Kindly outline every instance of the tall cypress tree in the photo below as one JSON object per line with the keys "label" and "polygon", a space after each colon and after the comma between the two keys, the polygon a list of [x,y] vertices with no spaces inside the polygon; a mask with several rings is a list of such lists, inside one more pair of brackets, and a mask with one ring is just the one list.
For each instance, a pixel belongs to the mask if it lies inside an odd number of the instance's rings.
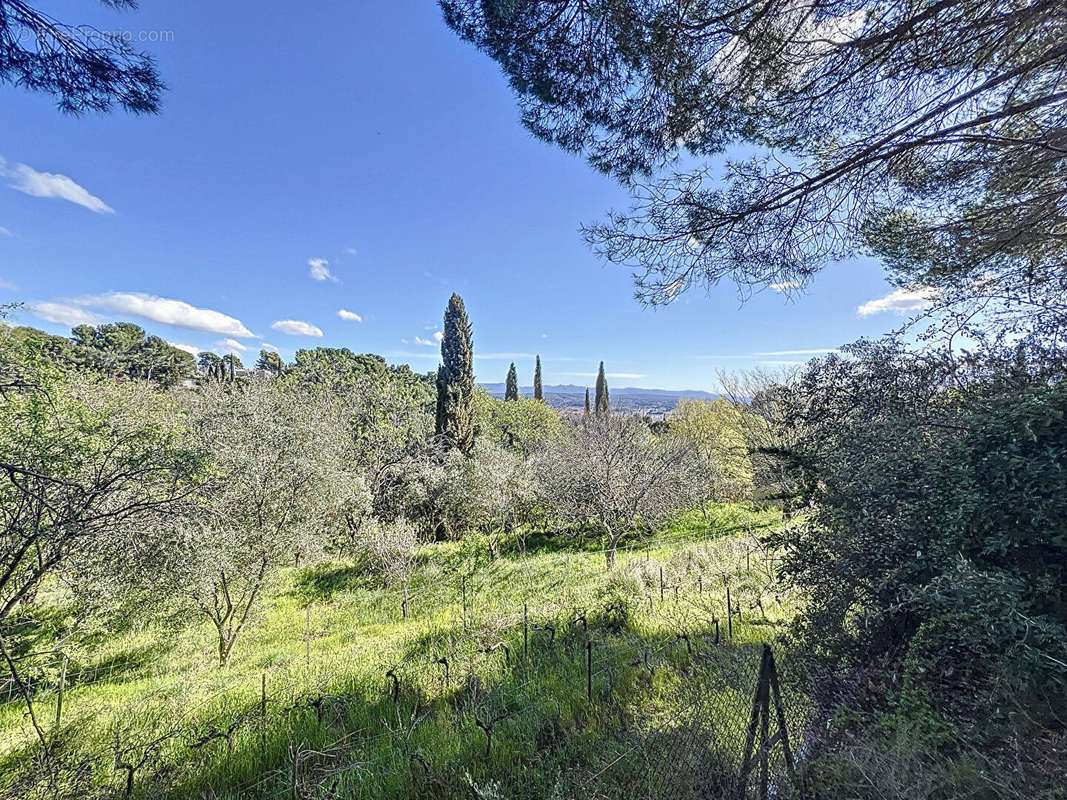
{"label": "tall cypress tree", "polygon": [[473,414],[473,399],[474,389],[472,332],[462,299],[453,292],[445,312],[441,348],[442,362],[438,369],[437,384],[436,432],[448,447],[454,447],[469,455],[473,449],[475,436]]}
{"label": "tall cypress tree", "polygon": [[512,362],[509,368],[506,379],[505,396],[505,401],[518,401],[519,395],[517,373],[514,362]]}
{"label": "tall cypress tree", "polygon": [[541,363],[539,355],[536,355],[535,370],[533,385],[533,399],[543,401],[542,370]]}
{"label": "tall cypress tree", "polygon": [[586,387],[585,392],[584,414],[588,417],[591,413],[590,400],[590,395],[588,387]]}
{"label": "tall cypress tree", "polygon": [[609,394],[603,361],[601,361],[596,381],[595,412],[597,417],[606,417],[609,413]]}

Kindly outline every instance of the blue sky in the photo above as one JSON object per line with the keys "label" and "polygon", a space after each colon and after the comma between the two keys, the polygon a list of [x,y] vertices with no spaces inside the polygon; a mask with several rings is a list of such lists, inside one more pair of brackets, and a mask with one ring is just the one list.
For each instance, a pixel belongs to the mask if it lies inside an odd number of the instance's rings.
{"label": "blue sky", "polygon": [[[49,97],[0,85],[0,298],[33,305],[18,320],[62,335],[77,321],[133,320],[173,343],[223,352],[235,347],[248,362],[265,342],[289,359],[298,348],[326,345],[379,353],[422,372],[436,367],[441,314],[452,290],[463,295],[474,327],[478,379],[499,382],[514,359],[524,385],[531,381],[533,354],[542,354],[546,383],[591,384],[598,360],[605,360],[612,385],[715,390],[717,370],[788,364],[865,335],[876,335],[901,324],[897,312],[858,314],[858,307],[892,293],[878,264],[862,260],[835,265],[819,275],[806,295],[793,301],[768,289],[742,305],[732,284],[689,293],[669,308],[653,311],[637,304],[627,271],[601,263],[580,239],[577,227],[627,203],[625,193],[578,158],[536,141],[521,127],[513,97],[494,63],[448,32],[430,0],[354,3],[206,2],[146,3],[135,13],[117,13],[81,0],[47,0],[43,9],[60,19],[167,40],[148,44],[169,87],[160,116],[62,116]],[[908,305],[898,297],[873,307]]]}

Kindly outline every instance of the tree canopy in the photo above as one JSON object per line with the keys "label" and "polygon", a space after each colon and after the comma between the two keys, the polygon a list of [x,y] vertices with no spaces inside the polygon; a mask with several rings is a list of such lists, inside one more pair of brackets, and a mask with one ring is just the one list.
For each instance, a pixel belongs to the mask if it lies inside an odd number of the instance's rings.
{"label": "tree canopy", "polygon": [[505,392],[505,401],[517,401],[519,398],[519,391],[517,373],[514,361],[510,366],[506,377]]}
{"label": "tree canopy", "polygon": [[[56,97],[61,111],[76,114],[92,111],[105,112],[118,105],[131,113],[157,113],[164,86],[152,58],[145,53],[136,51],[121,33],[109,32],[61,22],[19,0],[0,0],[0,82],[50,94]],[[121,10],[136,9],[136,0],[100,0],[104,5]]]}
{"label": "tree canopy", "polygon": [[[588,239],[608,260],[634,268],[639,298],[653,304],[668,303],[688,288],[730,277],[742,287],[773,285],[784,292],[801,289],[826,263],[866,248],[885,258],[900,283],[933,285],[965,298],[993,299],[1031,308],[1036,300],[1062,307],[1067,215],[1067,9],[1055,0],[1020,0],[1007,6],[982,0],[800,0],[700,0],[683,4],[665,0],[530,0],[440,0],[448,26],[498,61],[518,96],[523,122],[536,136],[585,156],[633,189],[634,208],[586,229]],[[721,169],[707,159],[728,153]]]}
{"label": "tree canopy", "polygon": [[437,395],[436,432],[448,446],[457,448],[468,455],[472,452],[475,437],[472,403],[475,387],[474,381],[472,332],[463,301],[457,294],[452,294],[445,313],[441,346],[442,361],[437,374]]}

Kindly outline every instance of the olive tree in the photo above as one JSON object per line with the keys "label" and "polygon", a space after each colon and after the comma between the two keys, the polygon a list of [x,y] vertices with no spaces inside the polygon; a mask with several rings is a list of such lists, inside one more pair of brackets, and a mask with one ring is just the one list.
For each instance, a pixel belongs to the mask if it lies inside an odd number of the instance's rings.
{"label": "olive tree", "polygon": [[202,453],[186,439],[184,417],[178,405],[145,382],[122,383],[90,376],[69,376],[31,356],[23,361],[5,359],[3,389],[0,393],[0,622],[21,602],[31,596],[44,578],[104,545],[114,529],[172,505],[195,490],[203,468]]}
{"label": "olive tree", "polygon": [[606,416],[585,418],[575,426],[572,435],[564,437],[538,459],[538,471],[545,498],[554,512],[564,519],[583,525],[592,525],[604,538],[608,569],[614,568],[618,543],[624,532],[641,524],[650,527],[695,502],[693,472],[696,468],[693,445],[677,437],[656,437],[642,420],[635,417]]}
{"label": "olive tree", "polygon": [[[146,382],[119,383],[98,377],[65,375],[52,363],[11,343],[3,331],[0,343],[0,649],[16,686],[23,687],[9,653],[3,624],[21,602],[31,601],[43,580],[71,569],[79,562],[90,563],[109,545],[117,530],[142,523],[145,519],[174,505],[196,489],[204,465],[197,448],[189,444],[180,407]],[[29,692],[24,693],[35,726]]]}
{"label": "olive tree", "polygon": [[299,391],[260,381],[237,386],[215,385],[189,398],[195,433],[212,453],[216,478],[187,504],[180,518],[169,521],[165,576],[174,595],[182,597],[214,625],[218,635],[218,666],[228,666],[236,642],[248,624],[267,585],[282,566],[321,555],[330,537],[343,527],[346,513],[361,502],[360,483],[346,469],[347,434],[342,423],[327,405]]}
{"label": "olive tree", "polygon": [[525,519],[536,500],[532,465],[507,448],[482,438],[478,438],[470,456],[454,451],[445,452],[435,461],[429,461],[424,465],[419,492],[422,506],[422,517],[431,531],[453,538],[471,530],[485,534],[488,538],[491,555],[496,555],[501,537],[511,532],[519,522]]}

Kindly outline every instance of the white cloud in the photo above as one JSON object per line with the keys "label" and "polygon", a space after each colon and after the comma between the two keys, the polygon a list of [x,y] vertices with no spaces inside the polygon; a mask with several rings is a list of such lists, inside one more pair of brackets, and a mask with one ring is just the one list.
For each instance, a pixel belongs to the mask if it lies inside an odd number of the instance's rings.
{"label": "white cloud", "polygon": [[30,309],[35,315],[50,322],[73,327],[80,325],[94,325],[102,321],[100,317],[82,308],[54,302],[43,302],[33,305]]}
{"label": "white cloud", "polygon": [[321,329],[307,322],[295,320],[277,320],[271,326],[272,329],[290,335],[297,335],[315,337],[322,337],[323,333]]}
{"label": "white cloud", "polygon": [[279,348],[275,345],[264,342],[260,343],[260,349],[272,352],[279,352]]}
{"label": "white cloud", "polygon": [[418,336],[415,336],[414,341],[415,345],[431,346],[431,347],[435,345],[435,341],[431,340],[424,339]]}
{"label": "white cloud", "polygon": [[346,247],[343,252],[347,255],[354,256],[358,255],[358,249],[351,247]]}
{"label": "white cloud", "polygon": [[547,339],[549,335],[546,333],[542,333],[541,336],[542,339]]}
{"label": "white cloud", "polygon": [[782,282],[769,284],[769,288],[779,293],[784,293],[801,288],[801,283],[795,281],[786,281]]}
{"label": "white cloud", "polygon": [[401,338],[400,340],[402,344],[407,344],[410,342],[405,338]]}
{"label": "white cloud", "polygon": [[338,317],[344,320],[359,322],[362,322],[362,317],[357,313],[344,309],[340,309],[337,313]]}
{"label": "white cloud", "polygon": [[61,174],[41,172],[21,163],[8,166],[6,161],[0,158],[0,174],[12,180],[9,187],[34,197],[63,199],[98,213],[115,213],[113,209],[102,200],[89,192],[70,178]]}
{"label": "white cloud", "polygon": [[105,309],[114,313],[129,314],[165,324],[205,332],[245,338],[254,336],[238,319],[214,310],[195,307],[183,301],[134,292],[112,292],[107,294],[80,298],[74,301],[80,305]]}
{"label": "white cloud", "polygon": [[204,351],[203,350],[192,345],[167,341],[173,347],[186,352],[196,357],[199,353]]}
{"label": "white cloud", "polygon": [[10,237],[14,235],[12,233],[8,228],[0,226],[0,236]]}
{"label": "white cloud", "polygon": [[219,347],[227,348],[238,351],[245,352],[249,349],[246,345],[231,338],[228,338],[216,343]]}
{"label": "white cloud", "polygon": [[443,340],[443,331],[436,331],[433,335],[434,340],[439,343]]}
{"label": "white cloud", "polygon": [[308,260],[309,270],[310,276],[317,281],[326,281],[339,282],[338,278],[329,271],[328,266],[328,260],[319,258],[313,258]]}
{"label": "white cloud", "polygon": [[0,278],[0,289],[4,289],[13,290],[17,289],[16,285],[10,282]]}
{"label": "white cloud", "polygon": [[857,314],[862,317],[888,312],[904,313],[929,306],[936,298],[936,291],[932,288],[920,286],[914,286],[898,289],[883,297],[865,303],[857,308]]}

